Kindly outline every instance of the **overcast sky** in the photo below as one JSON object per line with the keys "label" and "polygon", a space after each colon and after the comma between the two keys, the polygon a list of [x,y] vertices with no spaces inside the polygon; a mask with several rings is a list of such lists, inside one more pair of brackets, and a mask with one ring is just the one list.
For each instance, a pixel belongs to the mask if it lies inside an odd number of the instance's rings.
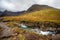
{"label": "overcast sky", "polygon": [[41,4],[48,5],[53,7],[58,8],[60,9],[60,0],[0,0],[0,11],[8,10],[11,11],[20,11],[27,10],[31,5],[36,4]]}

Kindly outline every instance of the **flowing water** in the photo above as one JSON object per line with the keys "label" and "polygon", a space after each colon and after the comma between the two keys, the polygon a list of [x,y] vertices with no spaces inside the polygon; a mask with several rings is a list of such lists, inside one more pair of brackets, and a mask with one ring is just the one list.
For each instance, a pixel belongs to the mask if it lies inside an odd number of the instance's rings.
{"label": "flowing water", "polygon": [[24,24],[20,24],[20,25],[22,29],[34,32],[38,34],[47,35],[55,35],[55,32],[53,31],[43,31],[37,28],[33,29],[34,28],[27,28],[29,27]]}

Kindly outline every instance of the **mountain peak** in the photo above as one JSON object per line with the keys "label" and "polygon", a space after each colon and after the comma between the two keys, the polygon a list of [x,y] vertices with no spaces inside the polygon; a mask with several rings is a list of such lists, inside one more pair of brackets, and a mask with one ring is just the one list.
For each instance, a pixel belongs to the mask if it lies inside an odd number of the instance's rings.
{"label": "mountain peak", "polygon": [[27,10],[28,12],[37,11],[47,8],[54,8],[47,5],[41,5],[35,4],[33,5]]}

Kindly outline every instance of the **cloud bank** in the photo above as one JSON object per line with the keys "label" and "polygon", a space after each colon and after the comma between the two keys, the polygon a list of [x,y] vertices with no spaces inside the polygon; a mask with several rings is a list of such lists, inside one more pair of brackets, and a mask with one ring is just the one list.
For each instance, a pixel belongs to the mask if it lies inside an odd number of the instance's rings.
{"label": "cloud bank", "polygon": [[0,0],[0,11],[8,10],[11,11],[20,11],[27,10],[31,5],[36,4],[41,4],[48,5],[53,7],[58,8],[60,9],[60,0]]}
{"label": "cloud bank", "polygon": [[60,9],[60,0],[42,0],[38,1],[40,0],[35,0],[37,4],[43,4],[48,5],[53,7],[58,8]]}

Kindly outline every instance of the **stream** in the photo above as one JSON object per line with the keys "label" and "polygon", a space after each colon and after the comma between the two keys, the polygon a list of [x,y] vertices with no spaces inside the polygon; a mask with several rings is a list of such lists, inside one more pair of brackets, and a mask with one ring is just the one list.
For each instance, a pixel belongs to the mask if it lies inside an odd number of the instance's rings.
{"label": "stream", "polygon": [[38,34],[47,35],[55,35],[57,33],[55,32],[50,30],[46,31],[43,31],[37,28],[33,29],[34,28],[30,28],[24,24],[19,24],[19,25],[22,29],[34,32]]}

